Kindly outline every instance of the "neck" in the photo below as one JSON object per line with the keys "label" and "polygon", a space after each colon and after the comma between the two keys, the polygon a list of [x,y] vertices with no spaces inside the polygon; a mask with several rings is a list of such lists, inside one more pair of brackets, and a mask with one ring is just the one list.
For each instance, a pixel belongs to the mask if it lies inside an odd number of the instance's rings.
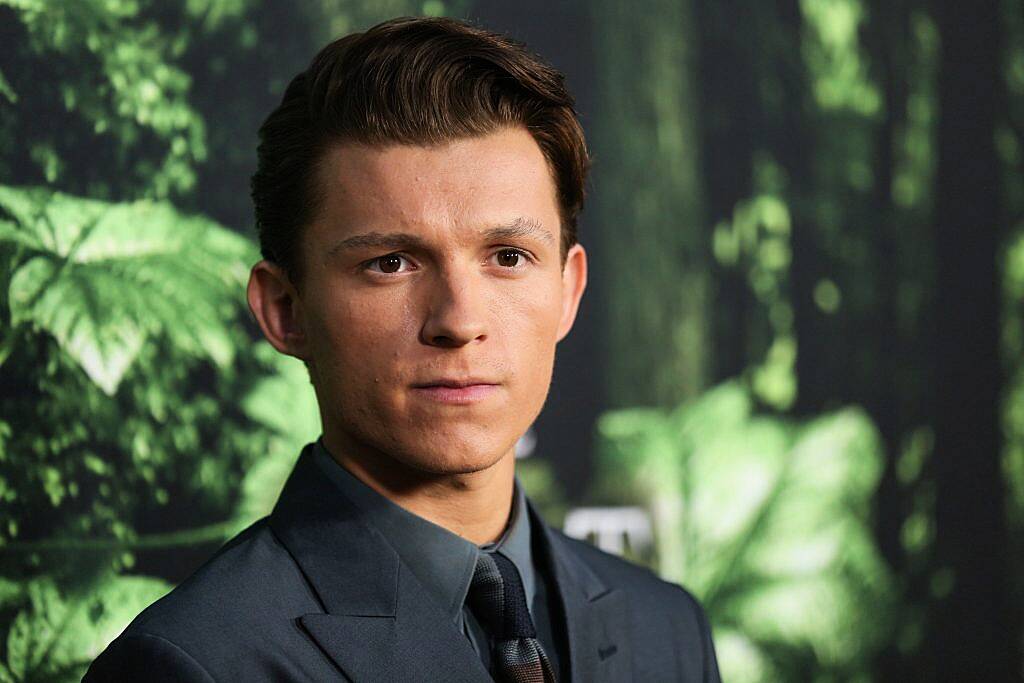
{"label": "neck", "polygon": [[513,506],[515,456],[513,447],[492,465],[477,471],[452,473],[427,471],[410,466],[398,458],[376,449],[355,443],[343,435],[329,433],[326,429],[323,438],[325,447],[333,459],[360,480],[397,505],[478,545],[497,541],[505,530]]}

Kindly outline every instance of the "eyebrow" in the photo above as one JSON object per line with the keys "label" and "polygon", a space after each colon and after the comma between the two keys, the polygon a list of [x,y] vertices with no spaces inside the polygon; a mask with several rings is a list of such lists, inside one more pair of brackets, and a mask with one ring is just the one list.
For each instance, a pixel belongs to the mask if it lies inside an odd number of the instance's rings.
{"label": "eyebrow", "polygon": [[[380,248],[395,249],[412,246],[422,248],[426,246],[426,242],[418,235],[400,232],[388,233],[370,232],[349,237],[335,244],[328,252],[328,256],[341,252],[354,249]],[[489,228],[481,232],[480,236],[487,241],[523,238],[533,238],[538,239],[550,245],[554,245],[555,239],[550,232],[543,227],[541,223],[531,218],[518,217],[510,223]]]}

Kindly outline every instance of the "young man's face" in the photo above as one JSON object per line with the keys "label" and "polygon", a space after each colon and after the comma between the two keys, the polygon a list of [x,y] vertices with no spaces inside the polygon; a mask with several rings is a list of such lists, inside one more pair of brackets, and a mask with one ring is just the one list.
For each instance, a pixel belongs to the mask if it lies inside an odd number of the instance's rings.
{"label": "young man's face", "polygon": [[[280,333],[260,318],[267,336],[278,349],[309,361],[329,446],[366,458],[389,459],[416,470],[440,474],[466,473],[484,469],[511,455],[515,444],[540,412],[550,385],[556,343],[570,331],[586,281],[586,255],[580,244],[570,248],[564,269],[559,255],[560,223],[554,180],[540,148],[524,128],[509,128],[486,136],[461,139],[435,147],[397,145],[379,148],[342,144],[327,152],[320,175],[324,197],[322,210],[302,237],[303,280],[297,293],[289,284],[274,285],[281,271],[264,263],[255,267],[249,295],[254,311],[269,310],[263,301],[279,301]],[[467,382],[475,386],[459,389],[438,386]]]}

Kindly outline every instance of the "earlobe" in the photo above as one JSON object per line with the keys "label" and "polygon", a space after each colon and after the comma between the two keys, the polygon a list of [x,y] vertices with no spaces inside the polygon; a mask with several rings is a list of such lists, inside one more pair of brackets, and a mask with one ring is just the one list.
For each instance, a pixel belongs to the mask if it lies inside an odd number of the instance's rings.
{"label": "earlobe", "polygon": [[252,267],[247,289],[248,304],[268,342],[279,352],[302,359],[306,359],[304,323],[299,297],[287,274],[279,265],[263,259]]}
{"label": "earlobe", "polygon": [[586,252],[582,245],[578,243],[571,247],[567,255],[562,275],[562,313],[557,338],[559,342],[567,335],[573,326],[581,299],[587,283],[587,259]]}

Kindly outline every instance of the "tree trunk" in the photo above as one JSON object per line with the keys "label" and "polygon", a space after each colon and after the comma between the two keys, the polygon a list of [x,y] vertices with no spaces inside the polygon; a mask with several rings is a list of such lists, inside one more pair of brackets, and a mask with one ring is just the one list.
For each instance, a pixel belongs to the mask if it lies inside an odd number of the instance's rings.
{"label": "tree trunk", "polygon": [[997,265],[1001,211],[1000,170],[994,140],[1001,82],[998,7],[996,0],[980,0],[971,3],[937,2],[936,11],[940,36],[938,158],[934,223],[937,258],[935,349],[935,393],[936,575],[932,590],[938,593],[929,635],[936,675],[945,680],[1009,680],[1020,675],[1020,661],[1015,658],[1016,636],[1009,610],[1007,536],[1001,468],[1000,397],[1002,382],[999,341],[1000,281]]}
{"label": "tree trunk", "polygon": [[[906,123],[907,83],[899,67],[908,63],[906,48],[910,42],[908,0],[872,0],[869,5],[869,16],[864,35],[871,61],[873,77],[882,92],[883,118],[876,132],[872,204],[874,217],[871,260],[874,265],[874,293],[873,319],[865,322],[870,334],[873,373],[865,394],[866,407],[880,432],[885,453],[885,466],[875,499],[875,534],[881,553],[896,575],[904,575],[908,567],[900,532],[909,511],[905,495],[896,475],[904,424],[900,415],[901,389],[899,378],[907,350],[902,342],[897,298],[901,277],[897,256],[900,249],[901,221],[893,199],[893,183],[897,150]],[[878,663],[881,681],[905,681],[912,673],[892,643],[882,654]]]}
{"label": "tree trunk", "polygon": [[[753,161],[757,131],[759,127],[759,104],[754,65],[757,58],[758,31],[748,4],[732,0],[695,0],[695,20],[700,29],[696,38],[701,117],[702,165],[709,228],[732,220],[735,206],[753,194]],[[714,383],[741,375],[755,356],[752,347],[756,303],[747,280],[747,269],[742,262],[733,264],[713,262],[711,266],[712,282],[712,336],[714,347]],[[736,17],[745,17],[738,25]]]}
{"label": "tree trunk", "polygon": [[598,75],[593,148],[596,157],[593,201],[607,258],[594,264],[595,276],[607,280],[610,316],[605,355],[611,401],[616,405],[671,405],[697,395],[706,385],[710,366],[708,300],[708,243],[700,183],[696,115],[692,14],[689,0],[655,0],[640,8],[614,0],[595,0],[592,6],[596,68]]}

